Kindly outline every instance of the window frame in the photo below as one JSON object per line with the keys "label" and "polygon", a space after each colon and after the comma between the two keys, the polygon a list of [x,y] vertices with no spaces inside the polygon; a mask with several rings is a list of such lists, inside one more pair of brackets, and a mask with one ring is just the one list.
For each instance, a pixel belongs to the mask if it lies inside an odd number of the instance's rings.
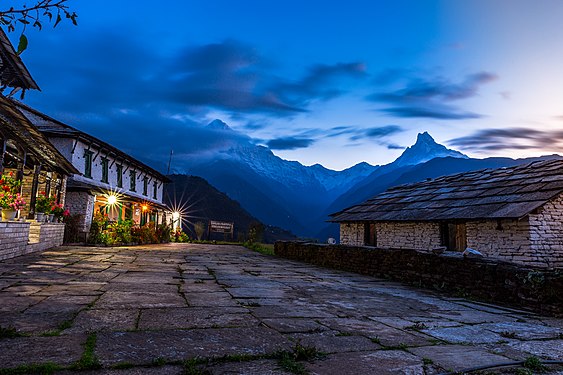
{"label": "window frame", "polygon": [[102,157],[101,160],[101,165],[102,171],[101,182],[105,183],[109,183],[109,159],[105,157]]}
{"label": "window frame", "polygon": [[119,188],[123,188],[123,165],[121,164],[116,164],[116,171],[117,175],[116,180],[116,186]]}
{"label": "window frame", "polygon": [[84,177],[92,179],[92,171],[93,155],[93,151],[88,150],[84,150],[84,174],[83,172]]}
{"label": "window frame", "polygon": [[133,192],[136,192],[136,171],[134,170],[130,170],[130,186],[129,190]]}

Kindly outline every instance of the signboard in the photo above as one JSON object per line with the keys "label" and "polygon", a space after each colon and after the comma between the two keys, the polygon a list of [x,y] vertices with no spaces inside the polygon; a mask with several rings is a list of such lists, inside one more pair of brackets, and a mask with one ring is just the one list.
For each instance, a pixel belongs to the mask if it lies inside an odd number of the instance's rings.
{"label": "signboard", "polygon": [[209,234],[214,233],[221,233],[226,234],[224,235],[230,234],[232,240],[234,233],[235,223],[230,222],[226,221],[221,221],[211,220],[210,219],[208,229],[209,227]]}

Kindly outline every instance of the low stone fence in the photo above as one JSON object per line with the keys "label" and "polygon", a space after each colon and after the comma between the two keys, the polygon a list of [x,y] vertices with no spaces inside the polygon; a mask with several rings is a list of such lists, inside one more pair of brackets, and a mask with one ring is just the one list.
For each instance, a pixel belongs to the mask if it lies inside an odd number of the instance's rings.
{"label": "low stone fence", "polygon": [[463,258],[460,253],[439,255],[403,249],[385,249],[336,245],[324,245],[294,242],[275,242],[275,254],[281,257],[305,262],[320,266],[405,282],[417,286],[439,290],[455,296],[474,298],[494,303],[507,304],[515,307],[528,308],[551,315],[563,315],[563,269],[551,269],[526,267],[504,262],[470,258]]}
{"label": "low stone fence", "polygon": [[0,224],[0,261],[29,253],[43,250],[62,245],[65,223],[38,223],[34,221],[28,221],[24,222],[16,221],[2,221]]}

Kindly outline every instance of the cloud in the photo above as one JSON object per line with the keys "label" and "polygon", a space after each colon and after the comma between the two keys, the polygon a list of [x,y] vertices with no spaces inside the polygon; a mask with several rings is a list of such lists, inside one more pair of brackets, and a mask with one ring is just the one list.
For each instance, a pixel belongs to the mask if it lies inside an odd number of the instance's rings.
{"label": "cloud", "polygon": [[282,138],[278,138],[270,140],[267,143],[268,147],[273,150],[293,150],[301,148],[306,148],[311,146],[315,141],[314,139],[306,138],[284,137]]}
{"label": "cloud", "polygon": [[341,83],[350,80],[360,79],[366,76],[366,69],[364,64],[357,62],[352,63],[340,63],[332,65],[316,65],[311,67],[306,75],[299,81],[293,83],[285,82],[280,83],[269,88],[270,91],[280,96],[285,102],[292,103],[297,106],[303,106],[313,100],[328,100],[341,95],[345,92]]}
{"label": "cloud", "polygon": [[[209,118],[222,116],[234,118],[250,131],[268,127],[268,118],[285,118],[308,112],[310,103],[329,99],[344,93],[344,81],[361,79],[366,73],[364,66],[359,63],[315,64],[296,77],[274,75],[275,63],[260,54],[253,46],[234,40],[202,45],[194,45],[174,50],[158,51],[125,33],[113,31],[100,31],[95,34],[69,34],[62,37],[57,34],[37,34],[34,47],[26,52],[25,61],[44,92],[28,93],[26,103],[52,116],[102,139],[147,162],[151,160],[164,165],[172,147],[176,160],[219,152],[237,139],[217,135],[199,124],[210,122]],[[278,149],[291,149],[307,147],[313,144],[315,136],[286,137],[281,136],[271,144]],[[44,59],[54,52],[62,56],[69,56],[63,60]]]}
{"label": "cloud", "polygon": [[[393,91],[373,93],[366,98],[370,101],[393,105],[382,109],[382,111],[397,117],[447,119],[452,120],[478,118],[482,115],[461,110],[455,106],[446,103],[470,98],[477,95],[480,87],[497,79],[497,75],[487,72],[478,72],[467,76],[460,83],[453,83],[440,77],[431,80],[418,78],[412,79],[400,88]],[[391,72],[391,77],[384,81],[380,78],[378,82],[385,82],[390,83],[396,81],[398,72]]]}
{"label": "cloud", "polygon": [[552,150],[561,149],[563,142],[563,131],[557,130],[554,131],[548,130],[543,131],[529,128],[517,127],[497,129],[488,129],[480,130],[470,135],[453,139],[448,141],[449,144],[464,150],[481,151],[520,150]]}
{"label": "cloud", "polygon": [[386,126],[369,128],[365,130],[365,134],[367,137],[374,138],[379,138],[398,133],[403,131],[403,130],[400,126],[396,125],[388,125]]}
{"label": "cloud", "polygon": [[445,120],[474,119],[482,117],[481,115],[469,112],[463,112],[454,107],[441,105],[441,106],[433,105],[427,105],[427,107],[396,107],[386,108],[381,110],[396,117],[411,118],[431,118]]}

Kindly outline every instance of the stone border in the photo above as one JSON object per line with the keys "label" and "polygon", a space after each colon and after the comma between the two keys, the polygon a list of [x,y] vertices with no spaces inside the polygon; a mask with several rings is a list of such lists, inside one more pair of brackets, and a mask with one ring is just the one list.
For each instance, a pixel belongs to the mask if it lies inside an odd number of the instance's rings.
{"label": "stone border", "polygon": [[306,262],[315,265],[400,281],[421,287],[433,289],[466,298],[474,298],[485,301],[532,309],[545,314],[563,316],[563,270],[528,267],[497,261],[464,258],[460,256],[440,255],[404,249],[387,249],[334,245],[325,245],[297,242],[284,242],[280,241],[275,244],[275,254],[284,258]]}

